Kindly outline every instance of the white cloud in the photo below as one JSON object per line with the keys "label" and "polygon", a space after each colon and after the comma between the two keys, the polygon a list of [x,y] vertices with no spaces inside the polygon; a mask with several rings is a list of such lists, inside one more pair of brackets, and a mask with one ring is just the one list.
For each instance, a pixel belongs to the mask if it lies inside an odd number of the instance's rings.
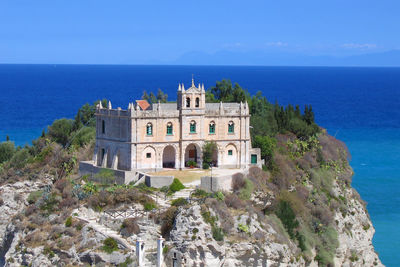
{"label": "white cloud", "polygon": [[375,44],[365,43],[367,44],[350,43],[345,43],[347,44],[342,44],[341,47],[348,49],[372,49],[377,48],[377,45]]}
{"label": "white cloud", "polygon": [[272,47],[287,47],[288,45],[288,43],[283,42],[279,41],[277,42],[270,42],[266,43],[267,46]]}
{"label": "white cloud", "polygon": [[227,48],[236,48],[243,47],[243,44],[239,42],[235,42],[237,43],[231,43],[223,44],[222,47]]}

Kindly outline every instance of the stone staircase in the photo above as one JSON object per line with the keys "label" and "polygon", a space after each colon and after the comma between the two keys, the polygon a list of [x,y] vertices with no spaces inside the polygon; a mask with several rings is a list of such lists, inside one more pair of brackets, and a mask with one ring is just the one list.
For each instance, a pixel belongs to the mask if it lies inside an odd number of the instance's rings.
{"label": "stone staircase", "polygon": [[175,192],[175,194],[171,196],[170,200],[172,200],[180,198],[185,198],[185,199],[189,198],[191,194],[195,189],[193,188],[186,188],[184,189],[183,189],[177,192]]}

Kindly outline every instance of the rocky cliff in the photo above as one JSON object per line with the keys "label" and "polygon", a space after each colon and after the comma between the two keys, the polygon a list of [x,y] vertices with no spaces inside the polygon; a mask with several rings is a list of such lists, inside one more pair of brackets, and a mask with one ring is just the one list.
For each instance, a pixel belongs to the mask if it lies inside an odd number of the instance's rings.
{"label": "rocky cliff", "polygon": [[5,266],[50,266],[99,264],[103,266],[136,266],[135,241],[142,238],[146,245],[145,266],[154,266],[156,262],[156,241],[161,234],[166,240],[163,251],[165,259],[164,265],[171,266],[174,260],[181,266],[382,266],[372,244],[374,230],[364,203],[351,185],[352,171],[348,163],[348,154],[345,145],[323,132],[317,138],[302,140],[290,135],[278,135],[273,164],[265,171],[252,167],[246,175],[238,174],[233,177],[231,192],[208,193],[193,188],[191,201],[175,197],[171,189],[159,190],[138,186],[97,185],[90,182],[87,177],[80,177],[74,170],[53,182],[50,175],[42,174],[34,180],[8,181],[1,186],[0,227],[1,256],[5,261]]}

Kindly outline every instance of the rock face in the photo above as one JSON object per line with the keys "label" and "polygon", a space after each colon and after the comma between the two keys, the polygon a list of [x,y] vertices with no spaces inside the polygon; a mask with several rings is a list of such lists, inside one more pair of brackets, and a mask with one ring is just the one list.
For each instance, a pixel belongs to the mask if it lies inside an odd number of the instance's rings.
{"label": "rock face", "polygon": [[12,217],[18,214],[28,205],[27,200],[29,194],[34,191],[41,190],[47,186],[51,184],[51,176],[45,176],[44,179],[35,181],[25,181],[13,183],[6,184],[0,187],[0,195],[3,202],[0,208],[0,259],[3,258],[9,247],[10,246],[14,236],[14,227],[11,225],[9,225]]}
{"label": "rock face", "polygon": [[336,229],[339,236],[339,246],[336,252],[335,262],[335,266],[383,266],[373,247],[372,240],[375,230],[371,222],[364,206],[359,199],[358,193],[354,189],[350,188],[344,190],[337,187],[336,190],[343,195],[345,195],[348,200],[348,214],[345,215],[339,212],[335,214],[335,220],[337,223]]}
{"label": "rock face", "polygon": [[[210,216],[218,215],[207,201],[205,205],[195,204],[178,209],[173,228],[170,233],[169,239],[166,243],[169,249],[165,256],[165,266],[171,266],[174,260],[181,266],[292,266],[319,266],[316,260],[307,261],[299,255],[300,249],[285,233],[277,217],[244,211],[240,213],[233,213],[230,218],[224,218],[220,216],[213,226],[204,216],[204,205],[211,212]],[[146,218],[139,220],[140,233],[127,237],[120,237],[120,250],[107,254],[101,250],[104,239],[120,229],[122,220],[112,220],[99,213],[81,206],[78,210],[72,211],[71,216],[81,216],[86,222],[79,233],[79,238],[70,248],[63,250],[54,250],[49,253],[44,246],[26,247],[20,241],[36,230],[18,230],[14,224],[10,223],[12,217],[21,213],[27,204],[27,198],[30,192],[43,189],[51,183],[51,179],[47,178],[41,181],[27,181],[4,185],[0,189],[3,203],[0,207],[0,240],[3,251],[1,255],[7,259],[6,266],[58,266],[62,262],[68,262],[74,265],[97,264],[110,265],[117,265],[130,260],[130,266],[135,266],[135,253],[134,248],[127,249],[127,244],[134,246],[136,239],[146,240],[145,266],[154,266],[156,261],[156,241],[159,235],[161,226]],[[365,208],[356,191],[350,187],[342,187],[337,183],[332,187],[337,196],[343,196],[347,201],[345,210],[334,213],[335,227],[338,233],[339,246],[336,250],[334,260],[335,266],[383,266],[374,250],[372,243],[374,229]],[[216,241],[213,235],[214,227],[223,228],[227,219],[232,221],[229,229],[224,228],[231,234],[226,234],[223,241]],[[270,205],[271,196],[256,192],[252,195],[252,201],[263,207]],[[57,215],[53,214],[48,217],[49,222],[58,221]],[[65,232],[64,221],[56,227]],[[212,199],[214,203],[220,200]],[[312,251],[314,259],[316,253]]]}
{"label": "rock face", "polygon": [[[240,224],[247,225],[249,236],[253,237],[262,236],[257,242],[246,239],[231,239],[227,238],[222,242],[214,241],[211,226],[205,222],[201,214],[201,209],[198,204],[188,209],[180,209],[170,236],[170,245],[175,249],[171,249],[168,255],[169,261],[174,258],[185,266],[318,266],[317,261],[305,262],[303,258],[296,256],[299,252],[297,246],[288,239],[282,240],[271,225],[262,224],[257,216],[236,216],[234,228],[237,233]],[[347,215],[340,212],[335,213],[336,228],[338,235],[339,245],[334,260],[336,266],[383,266],[372,244],[374,229],[365,208],[356,191],[351,188],[342,189],[336,185],[335,189],[338,195],[343,195],[349,200],[347,204]],[[277,242],[279,240],[285,242]]]}
{"label": "rock face", "polygon": [[182,208],[176,218],[175,225],[170,235],[171,242],[174,249],[169,252],[169,258],[177,257],[186,266],[273,266],[274,264],[282,266],[293,266],[306,265],[303,259],[296,260],[294,256],[297,248],[289,240],[289,245],[276,242],[277,238],[277,232],[269,225],[261,226],[256,217],[250,218],[243,216],[236,223],[249,221],[249,233],[242,233],[245,235],[252,235],[256,234],[263,237],[260,241],[255,243],[247,241],[245,237],[243,240],[227,240],[219,242],[215,241],[212,235],[212,231],[211,226],[204,221],[201,214],[201,210],[198,204],[186,210]]}

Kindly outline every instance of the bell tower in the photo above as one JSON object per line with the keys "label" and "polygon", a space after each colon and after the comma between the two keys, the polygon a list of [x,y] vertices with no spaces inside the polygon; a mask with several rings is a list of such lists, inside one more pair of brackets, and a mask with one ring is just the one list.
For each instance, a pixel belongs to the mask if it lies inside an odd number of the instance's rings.
{"label": "bell tower", "polygon": [[179,84],[178,89],[178,97],[177,101],[178,105],[178,109],[185,110],[190,109],[194,110],[205,109],[205,93],[204,84],[199,83],[198,87],[196,87],[194,82],[194,78],[192,76],[192,82],[191,87],[189,87],[186,91],[184,85],[185,84]]}

